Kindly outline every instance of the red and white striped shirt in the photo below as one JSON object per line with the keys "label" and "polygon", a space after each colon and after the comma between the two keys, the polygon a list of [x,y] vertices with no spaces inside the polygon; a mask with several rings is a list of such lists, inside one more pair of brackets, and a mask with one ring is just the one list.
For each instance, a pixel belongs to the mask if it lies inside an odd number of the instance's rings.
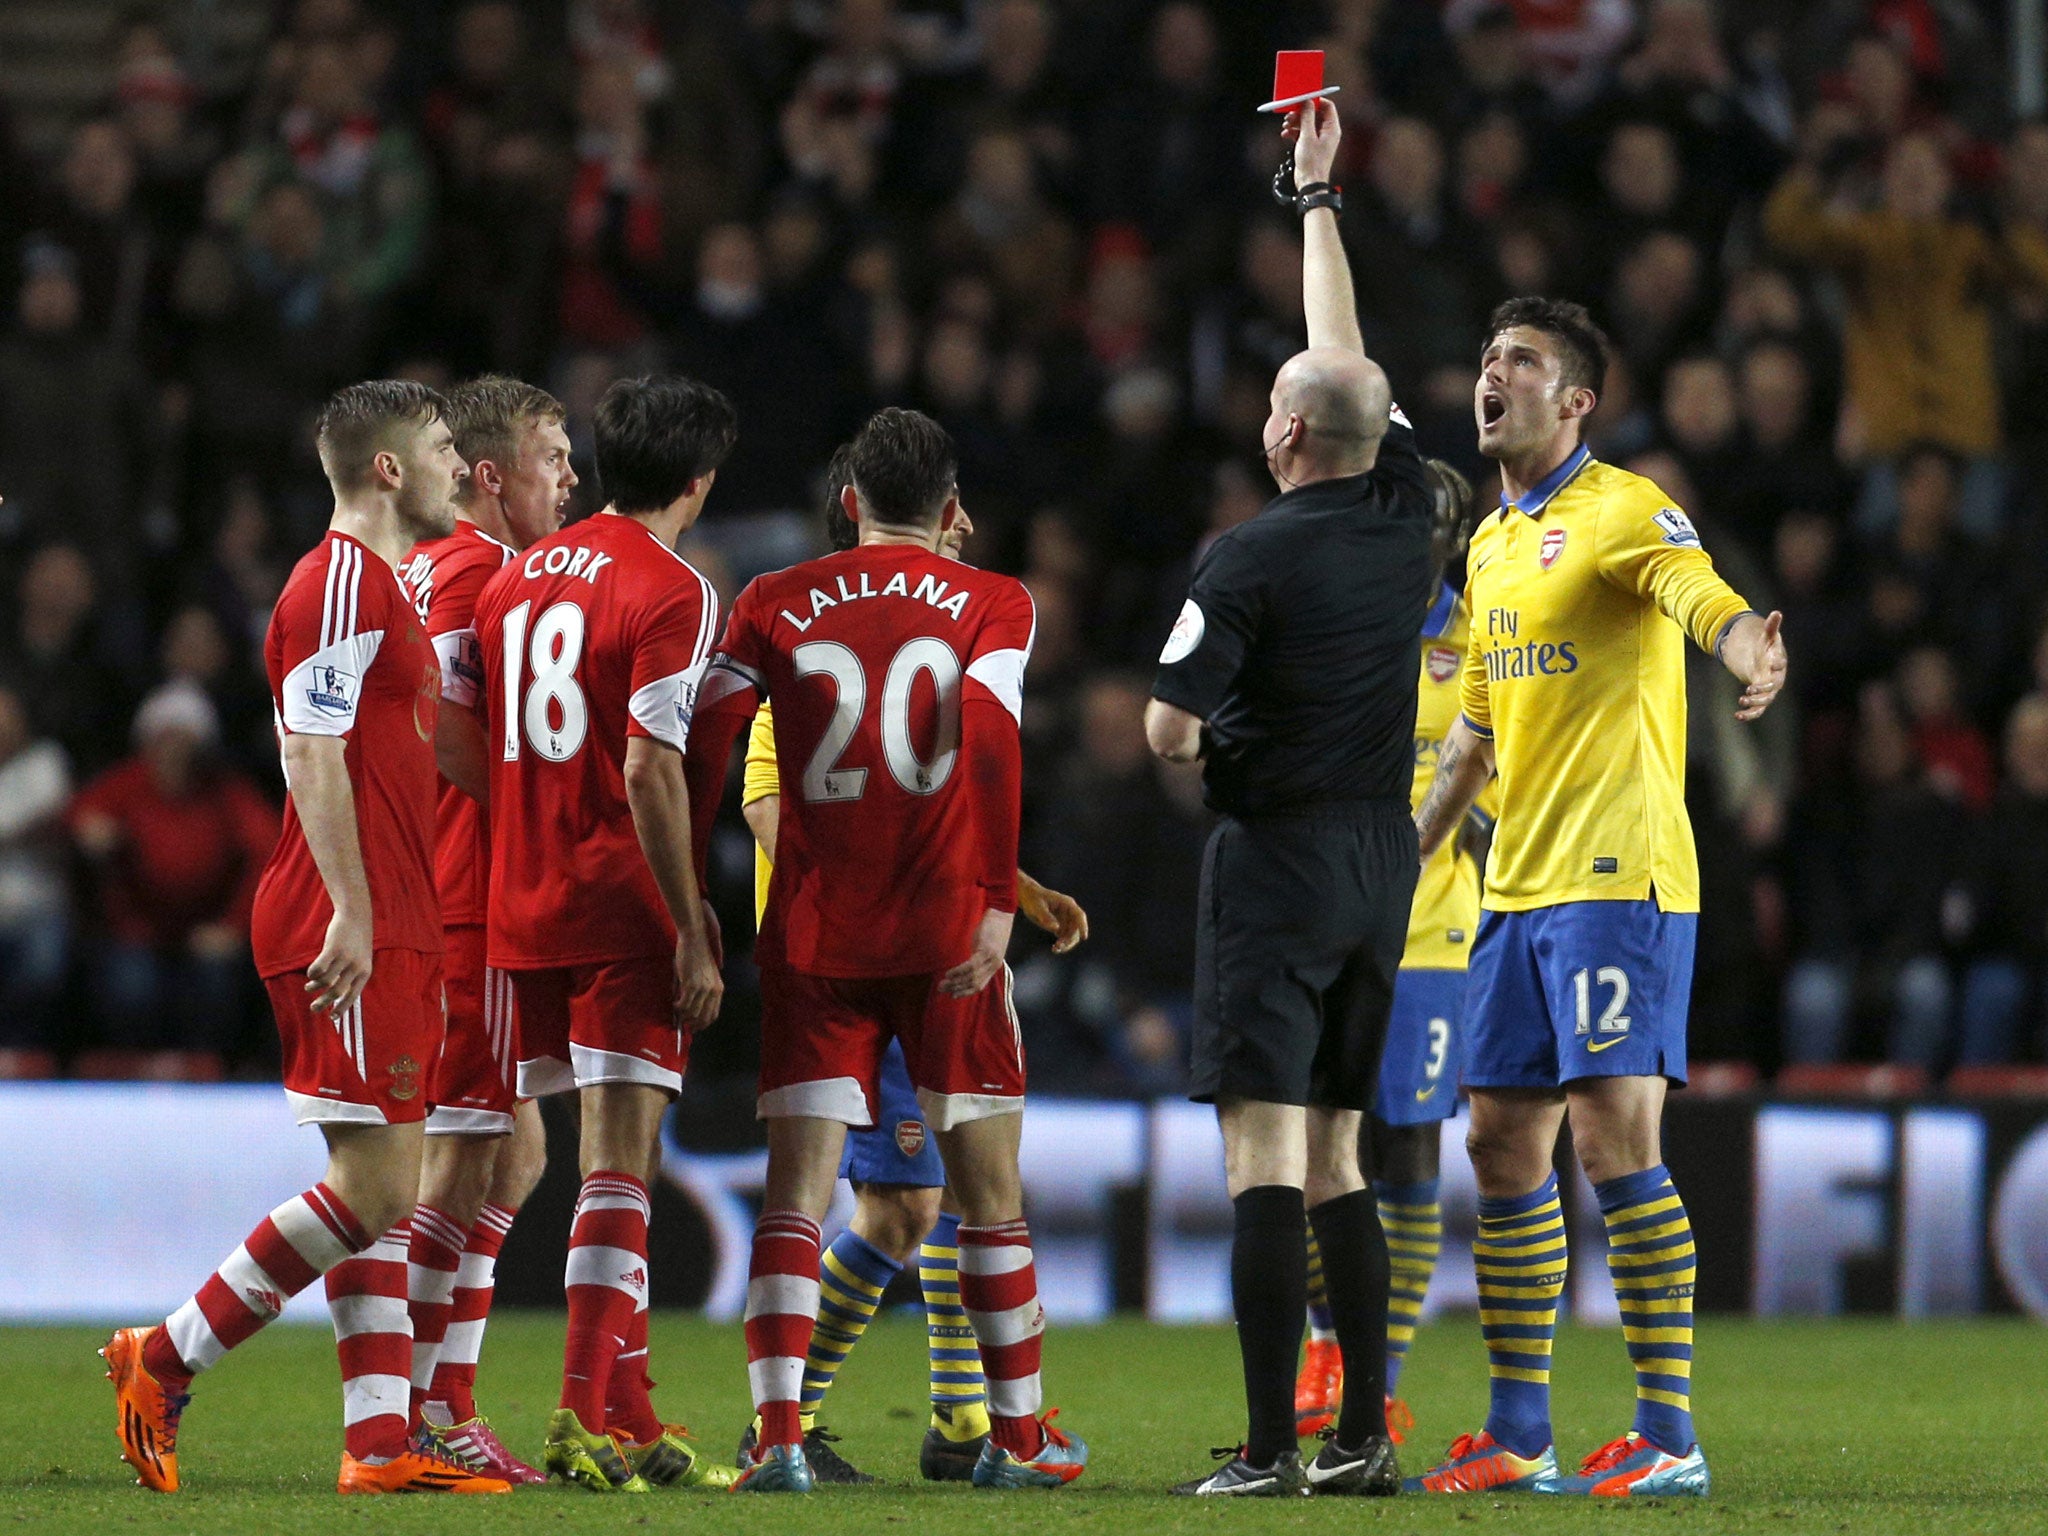
{"label": "red and white striped shirt", "polygon": [[[390,567],[362,543],[333,531],[295,566],[273,612],[264,650],[279,740],[293,734],[342,737],[371,900],[374,948],[442,952],[442,922],[434,868],[437,773],[433,741],[440,694],[440,671],[411,599]],[[306,968],[320,952],[333,909],[298,818],[296,801],[288,796],[282,833],[256,890],[251,937],[257,968],[266,977]]]}

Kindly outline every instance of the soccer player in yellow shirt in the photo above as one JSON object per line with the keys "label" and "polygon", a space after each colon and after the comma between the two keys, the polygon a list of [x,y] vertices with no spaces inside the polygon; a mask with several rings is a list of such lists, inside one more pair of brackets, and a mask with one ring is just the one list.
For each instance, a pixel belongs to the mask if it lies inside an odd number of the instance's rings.
{"label": "soccer player in yellow shirt", "polygon": [[[1433,1493],[1507,1490],[1621,1496],[1706,1494],[1710,1478],[1689,1414],[1695,1247],[1685,1210],[1661,1161],[1660,1121],[1667,1084],[1685,1081],[1685,1030],[1699,905],[1697,861],[1683,797],[1686,637],[1712,653],[1744,684],[1737,719],[1756,719],[1783,686],[1787,664],[1778,615],[1758,616],[1716,573],[1690,520],[1650,481],[1594,460],[1579,439],[1604,377],[1606,342],[1580,305],[1523,297],[1494,311],[1474,393],[1480,450],[1500,465],[1503,504],[1476,529],[1466,561],[1471,640],[1464,662],[1461,707],[1416,820],[1426,860],[1497,771],[1500,806],[1470,969],[1464,1082],[1472,1104],[1468,1141],[1481,1199],[1475,1259],[1491,1373],[1491,1409],[1483,1431],[1454,1441],[1446,1461],[1410,1485]],[[1585,1459],[1576,1478],[1559,1475],[1549,1421],[1549,1365],[1567,1246],[1552,1159],[1565,1115],[1606,1220],[1610,1263],[1638,1388],[1633,1427]]]}
{"label": "soccer player in yellow shirt", "polygon": [[[835,1439],[817,1420],[827,1393],[898,1272],[916,1253],[927,1312],[931,1414],[919,1457],[920,1473],[930,1481],[968,1481],[990,1429],[977,1341],[960,1300],[957,1233],[961,1217],[945,1194],[945,1173],[908,1073],[900,1042],[891,1041],[883,1058],[873,1125],[850,1128],[839,1173],[853,1183],[857,1203],[850,1223],[822,1255],[820,1305],[807,1354],[798,1403],[806,1458],[820,1483],[863,1484],[875,1482],[831,1448]],[[779,820],[780,784],[771,704],[764,702],[753,718],[744,765],[741,809],[756,842],[756,926],[766,909]],[[1055,938],[1054,953],[1066,953],[1088,937],[1087,913],[1071,898],[1018,871],[1019,912]],[[827,532],[835,549],[854,548],[858,534],[840,503],[851,476],[843,447],[828,465]],[[941,551],[956,560],[974,528],[963,506],[944,538]],[[750,1465],[758,1423],[743,1433],[738,1464]]]}

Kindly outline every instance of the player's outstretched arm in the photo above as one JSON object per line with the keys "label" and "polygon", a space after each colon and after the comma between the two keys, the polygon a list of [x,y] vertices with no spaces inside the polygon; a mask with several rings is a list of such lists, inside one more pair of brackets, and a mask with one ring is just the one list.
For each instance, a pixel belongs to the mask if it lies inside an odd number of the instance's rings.
{"label": "player's outstretched arm", "polygon": [[303,833],[334,909],[320,953],[308,968],[306,990],[313,993],[312,1010],[337,1015],[356,1005],[371,978],[373,954],[373,915],[346,756],[347,737],[289,733],[281,745],[284,770]]}
{"label": "player's outstretched arm", "polygon": [[1748,612],[1735,619],[1717,647],[1717,655],[1732,674],[1745,685],[1735,718],[1744,722],[1758,719],[1783,687],[1788,672],[1788,653],[1781,633],[1782,613],[1774,611],[1767,617]]}
{"label": "player's outstretched arm", "polygon": [[[1364,354],[1351,273],[1333,209],[1317,208],[1303,218],[1304,266],[1304,301],[1308,343],[1311,348],[1338,348]],[[1318,99],[1290,116],[1289,131],[1295,135],[1295,178],[1297,189],[1331,181],[1342,128],[1335,105],[1327,99]]]}
{"label": "player's outstretched arm", "polygon": [[1462,821],[1494,772],[1493,742],[1481,737],[1461,715],[1453,724],[1441,747],[1436,773],[1415,818],[1422,860],[1427,861]]}
{"label": "player's outstretched arm", "polygon": [[705,1028],[716,1020],[722,1001],[723,983],[714,931],[699,892],[696,863],[692,853],[691,801],[682,752],[654,738],[634,736],[627,740],[624,776],[626,795],[640,845],[677,930],[677,1011],[686,1029]]}

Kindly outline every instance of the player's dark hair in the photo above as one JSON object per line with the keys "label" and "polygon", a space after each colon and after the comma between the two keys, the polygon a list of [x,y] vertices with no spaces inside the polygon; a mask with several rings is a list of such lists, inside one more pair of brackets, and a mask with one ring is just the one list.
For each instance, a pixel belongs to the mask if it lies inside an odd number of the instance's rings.
{"label": "player's dark hair", "polygon": [[1458,470],[1444,461],[1432,458],[1424,461],[1432,499],[1431,526],[1431,550],[1433,571],[1430,592],[1434,596],[1451,561],[1463,552],[1469,539],[1473,522],[1474,492],[1469,480]]}
{"label": "player's dark hair", "polygon": [[[505,375],[487,374],[458,384],[447,393],[445,414],[458,453],[470,467],[485,460],[505,469],[516,460],[522,434],[534,423],[560,423],[566,418],[565,406],[547,391]],[[459,495],[466,496],[476,487],[473,477],[464,481]]]}
{"label": "player's dark hair", "polygon": [[858,527],[846,511],[843,502],[843,491],[854,482],[851,467],[853,446],[849,443],[835,449],[828,464],[826,475],[827,487],[824,517],[827,538],[833,551],[845,551],[855,548],[859,542]]}
{"label": "player's dark hair", "polygon": [[447,402],[441,394],[426,385],[410,381],[387,379],[361,382],[344,387],[329,398],[315,421],[315,440],[322,467],[336,491],[357,491],[369,483],[372,458],[391,447],[403,432],[424,426],[447,413]]}
{"label": "player's dark hair", "polygon": [[1554,339],[1560,350],[1560,382],[1566,389],[1587,388],[1597,393],[1603,388],[1610,348],[1609,341],[1582,304],[1532,295],[1507,300],[1495,308],[1488,321],[1488,343],[1507,329],[1522,327],[1534,329]]}
{"label": "player's dark hair", "polygon": [[848,446],[848,468],[859,495],[878,523],[891,527],[929,529],[936,524],[957,487],[957,457],[950,437],[936,421],[920,412],[891,406],[873,414]]}
{"label": "player's dark hair", "polygon": [[737,413],[725,395],[711,386],[680,374],[617,380],[605,392],[594,411],[595,467],[602,497],[622,513],[659,511],[682,497],[693,480],[718,468],[730,452],[738,435]]}

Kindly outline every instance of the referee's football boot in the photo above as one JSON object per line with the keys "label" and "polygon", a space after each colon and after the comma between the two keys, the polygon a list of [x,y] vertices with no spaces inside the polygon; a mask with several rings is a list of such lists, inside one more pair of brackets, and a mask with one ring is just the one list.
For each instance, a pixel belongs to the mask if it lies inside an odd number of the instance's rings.
{"label": "referee's football boot", "polygon": [[154,1328],[124,1328],[116,1331],[99,1353],[107,1364],[106,1378],[114,1383],[117,1396],[117,1429],[123,1457],[137,1473],[139,1484],[154,1491],[175,1493],[180,1485],[176,1443],[181,1417],[191,1394],[167,1391],[146,1366],[143,1353],[145,1341]]}
{"label": "referee's football boot", "polygon": [[593,1492],[641,1494],[651,1492],[649,1484],[633,1470],[610,1435],[586,1430],[572,1408],[558,1408],[549,1415],[543,1461],[544,1470],[551,1476]]}
{"label": "referee's football boot", "polygon": [[1422,1475],[1404,1480],[1403,1491],[1449,1494],[1501,1492],[1559,1493],[1560,1474],[1553,1447],[1546,1446],[1536,1458],[1521,1457],[1483,1431],[1477,1434],[1462,1434],[1451,1444],[1445,1461]]}
{"label": "referee's football boot", "polygon": [[[848,1486],[871,1485],[879,1480],[859,1470],[834,1449],[841,1437],[815,1425],[804,1431],[802,1448],[815,1484]],[[743,1472],[754,1464],[754,1453],[757,1442],[757,1424],[750,1424],[740,1439],[735,1465]]]}
{"label": "referee's football boot", "polygon": [[691,1443],[688,1428],[680,1424],[664,1424],[660,1435],[644,1444],[635,1443],[619,1429],[610,1432],[627,1464],[652,1487],[729,1487],[736,1478],[735,1470],[715,1464]]}
{"label": "referee's football boot", "polygon": [[1352,1496],[1381,1497],[1392,1496],[1402,1492],[1402,1481],[1391,1436],[1369,1436],[1359,1448],[1347,1450],[1339,1446],[1334,1429],[1325,1432],[1323,1448],[1304,1470],[1310,1491],[1317,1496]]}
{"label": "referee's football boot", "polygon": [[1311,1491],[1298,1451],[1290,1450],[1282,1452],[1268,1467],[1255,1466],[1246,1458],[1247,1446],[1211,1448],[1211,1456],[1225,1464],[1210,1474],[1175,1485],[1171,1490],[1174,1495],[1204,1497],[1307,1497]]}
{"label": "referee's football boot", "polygon": [[1697,1442],[1682,1457],[1666,1452],[1633,1430],[1584,1458],[1578,1475],[1558,1478],[1556,1486],[1542,1491],[1560,1494],[1599,1497],[1705,1497],[1710,1491],[1710,1472]]}
{"label": "referee's football boot", "polygon": [[1060,1410],[1052,1408],[1039,1421],[1044,1436],[1037,1454],[1023,1459],[997,1444],[993,1436],[984,1444],[970,1478],[976,1488],[999,1490],[1061,1487],[1076,1480],[1085,1471],[1090,1453],[1086,1441],[1065,1433],[1052,1422]]}
{"label": "referee's football boot", "polygon": [[766,1447],[757,1459],[751,1460],[732,1485],[730,1491],[736,1493],[810,1493],[816,1481],[802,1444],[780,1444]]}

